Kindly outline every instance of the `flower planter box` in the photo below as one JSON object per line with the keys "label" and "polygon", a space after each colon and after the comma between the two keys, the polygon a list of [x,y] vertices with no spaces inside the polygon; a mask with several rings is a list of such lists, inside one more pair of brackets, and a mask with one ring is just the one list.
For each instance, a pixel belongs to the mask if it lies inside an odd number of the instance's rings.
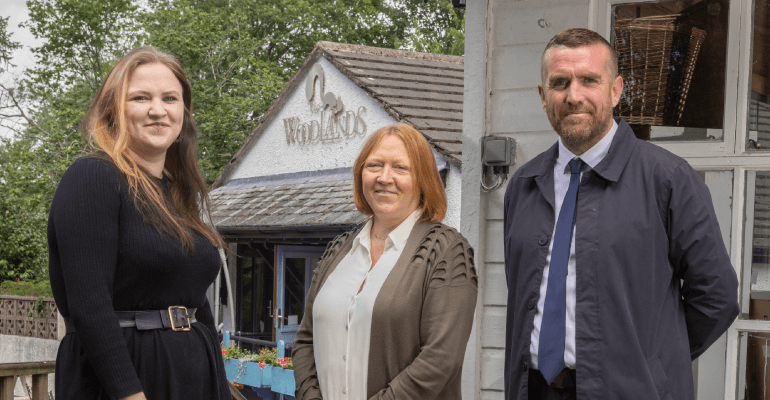
{"label": "flower planter box", "polygon": [[269,366],[260,369],[258,363],[250,362],[246,362],[234,359],[224,360],[226,376],[231,381],[254,387],[269,387],[272,392],[293,396],[295,391],[295,383],[293,370]]}
{"label": "flower planter box", "polygon": [[295,382],[293,370],[281,368],[273,368],[272,384],[271,389],[274,392],[293,396],[295,392]]}

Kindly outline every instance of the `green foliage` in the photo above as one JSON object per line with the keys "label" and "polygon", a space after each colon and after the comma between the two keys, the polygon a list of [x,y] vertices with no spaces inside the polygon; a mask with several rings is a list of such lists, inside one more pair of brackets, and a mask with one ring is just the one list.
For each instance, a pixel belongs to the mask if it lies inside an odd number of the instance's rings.
{"label": "green foliage", "polygon": [[6,295],[23,296],[29,296],[43,298],[52,298],[53,296],[52,290],[50,285],[50,281],[46,280],[34,281],[35,282],[27,281],[18,282],[9,280],[0,283],[0,294]]}
{"label": "green foliage", "polygon": [[221,343],[222,349],[222,356],[224,360],[233,359],[239,359],[245,361],[254,362],[260,364],[261,369],[268,365],[281,368],[293,369],[293,362],[291,357],[285,357],[281,358],[277,357],[278,353],[278,348],[272,348],[262,347],[258,352],[254,352],[238,347],[234,341],[229,347],[225,347],[223,342]]}
{"label": "green foliage", "polygon": [[464,36],[465,16],[464,11],[456,9],[452,6],[451,0],[430,0],[426,2],[409,0],[397,0],[397,7],[403,11],[405,19],[409,21],[409,34],[403,43],[398,44],[403,48],[420,52],[461,56],[464,55]]}
{"label": "green foliage", "polygon": [[33,82],[31,86],[39,95],[48,96],[57,95],[63,90],[79,82],[87,85],[93,93],[97,90],[109,69],[109,62],[136,45],[138,37],[137,28],[133,17],[137,10],[137,5],[131,0],[27,0],[29,19],[24,24],[36,38],[46,38],[45,43],[31,50],[38,57],[37,66],[27,72]]}

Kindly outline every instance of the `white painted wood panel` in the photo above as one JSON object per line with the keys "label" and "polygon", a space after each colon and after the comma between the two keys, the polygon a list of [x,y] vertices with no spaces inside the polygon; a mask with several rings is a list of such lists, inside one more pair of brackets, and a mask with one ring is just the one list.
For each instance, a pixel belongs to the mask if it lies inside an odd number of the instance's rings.
{"label": "white painted wood panel", "polygon": [[504,398],[504,392],[495,390],[482,390],[480,399],[483,400],[503,400]]}
{"label": "white painted wood panel", "polygon": [[507,306],[507,284],[504,263],[498,262],[487,262],[485,265],[485,288],[482,299],[484,305],[490,305]]}
{"label": "white painted wood panel", "polygon": [[504,390],[504,372],[504,350],[500,349],[490,349],[484,348],[481,359],[481,374],[480,385],[481,389],[491,389]]}
{"label": "white painted wood panel", "polygon": [[544,48],[545,44],[555,35],[569,28],[578,27],[589,28],[589,1],[550,0],[546,1],[536,0],[531,1],[495,2],[492,14],[493,21],[492,42],[493,46],[503,46],[515,44],[536,43],[542,43]]}
{"label": "white painted wood panel", "polygon": [[542,131],[550,129],[551,126],[545,113],[542,108],[542,104],[536,86],[537,82],[535,82],[533,87],[529,89],[510,91],[496,91],[490,96],[489,100],[491,116],[490,115],[489,127],[492,132]]}
{"label": "white painted wood panel", "polygon": [[545,47],[545,43],[538,43],[534,44],[530,44],[502,47],[498,46],[493,51],[495,56],[491,61],[492,86],[493,90],[530,88],[535,85],[540,81],[540,61],[541,55]]}
{"label": "white painted wood panel", "polygon": [[484,262],[497,262],[501,263],[504,262],[503,239],[503,223],[500,219],[495,221],[486,221],[486,231],[487,239],[485,243],[485,255]]}
{"label": "white painted wood panel", "polygon": [[[510,178],[502,188],[487,195],[487,220],[498,220],[502,221],[504,217],[504,197],[505,191],[510,180]],[[511,175],[512,177],[512,173],[509,173],[509,179]]]}
{"label": "white painted wood panel", "polygon": [[485,326],[482,332],[482,347],[487,348],[491,347],[496,348],[505,348],[506,309],[505,307],[491,306],[484,306],[484,316]]}

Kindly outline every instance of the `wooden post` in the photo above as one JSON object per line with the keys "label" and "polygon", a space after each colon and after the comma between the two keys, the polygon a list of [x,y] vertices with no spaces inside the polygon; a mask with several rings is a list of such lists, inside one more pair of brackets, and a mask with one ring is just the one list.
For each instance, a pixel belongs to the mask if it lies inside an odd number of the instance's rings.
{"label": "wooden post", "polygon": [[32,375],[32,396],[31,400],[48,400],[48,374],[42,374],[40,375]]}
{"label": "wooden post", "polygon": [[0,400],[14,400],[14,389],[17,377],[15,376],[4,376],[0,378]]}
{"label": "wooden post", "polygon": [[42,362],[12,363],[0,364],[0,400],[14,400],[14,388],[18,377],[24,375],[32,375],[32,400],[43,400],[47,399],[48,389],[48,374],[55,372],[55,361]]}

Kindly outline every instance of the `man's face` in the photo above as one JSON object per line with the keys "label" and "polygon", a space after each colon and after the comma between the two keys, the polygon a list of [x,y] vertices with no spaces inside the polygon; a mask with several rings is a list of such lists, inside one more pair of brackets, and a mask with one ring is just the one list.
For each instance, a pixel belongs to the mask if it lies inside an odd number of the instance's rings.
{"label": "man's face", "polygon": [[545,56],[546,73],[545,82],[538,85],[543,108],[547,114],[550,122],[566,147],[576,155],[581,154],[592,147],[609,131],[612,121],[612,109],[618,103],[623,87],[622,77],[610,77],[608,65],[610,49],[601,44],[575,48],[550,48]]}

